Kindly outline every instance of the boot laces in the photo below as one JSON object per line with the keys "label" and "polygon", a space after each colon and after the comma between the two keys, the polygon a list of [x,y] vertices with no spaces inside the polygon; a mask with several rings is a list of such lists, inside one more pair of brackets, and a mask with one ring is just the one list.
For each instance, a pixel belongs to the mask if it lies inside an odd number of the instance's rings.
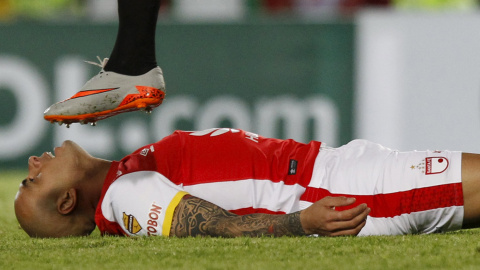
{"label": "boot laces", "polygon": [[99,62],[99,63],[91,61],[83,61],[86,63],[101,67],[103,69],[106,65],[109,59],[110,58],[105,58],[102,60],[98,55],[97,58]]}

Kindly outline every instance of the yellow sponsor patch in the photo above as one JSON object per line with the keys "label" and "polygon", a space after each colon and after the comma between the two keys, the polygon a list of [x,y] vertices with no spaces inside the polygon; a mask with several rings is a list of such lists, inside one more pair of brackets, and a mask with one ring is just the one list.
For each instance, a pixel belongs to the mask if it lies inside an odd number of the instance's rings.
{"label": "yellow sponsor patch", "polygon": [[123,220],[125,228],[131,233],[134,234],[138,233],[142,228],[135,217],[132,215],[127,215],[124,211],[123,214]]}

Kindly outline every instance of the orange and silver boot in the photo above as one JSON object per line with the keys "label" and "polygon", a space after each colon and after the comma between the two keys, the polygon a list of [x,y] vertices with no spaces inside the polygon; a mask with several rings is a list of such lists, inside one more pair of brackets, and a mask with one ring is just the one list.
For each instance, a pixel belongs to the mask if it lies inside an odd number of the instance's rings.
{"label": "orange and silver boot", "polygon": [[70,98],[52,105],[44,113],[44,119],[53,123],[66,124],[68,128],[71,123],[76,123],[85,124],[90,123],[94,126],[97,121],[125,112],[140,110],[150,112],[162,103],[165,96],[165,84],[162,71],[159,66],[142,75],[136,76],[124,75],[109,71],[102,70],[108,59],[104,59],[100,64],[96,64],[102,67],[101,71],[84,85],[80,91]]}

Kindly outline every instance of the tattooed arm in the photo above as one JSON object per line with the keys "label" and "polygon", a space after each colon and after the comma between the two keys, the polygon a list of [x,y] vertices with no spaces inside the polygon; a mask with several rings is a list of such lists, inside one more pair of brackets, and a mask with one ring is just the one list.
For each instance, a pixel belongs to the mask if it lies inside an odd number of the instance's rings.
{"label": "tattooed arm", "polygon": [[[331,201],[340,198],[333,198],[327,197],[319,201],[303,211],[282,215],[255,214],[243,215],[237,215],[229,212],[211,203],[199,198],[187,195],[181,201],[175,210],[170,234],[180,237],[202,235],[229,237],[248,236],[252,237],[263,236],[298,236],[312,234],[328,235],[333,236],[338,235],[357,234],[365,224],[365,218],[369,211],[366,205],[361,205],[349,210],[341,211],[335,211],[334,206],[340,206],[349,205],[355,202],[346,201],[342,205],[337,201],[333,202],[333,206]],[[340,217],[334,213],[342,213],[344,217]]]}
{"label": "tattooed arm", "polygon": [[251,237],[266,235],[277,236],[292,235],[306,235],[301,225],[299,212],[287,215],[271,215],[263,214],[237,215],[229,212],[209,202],[196,197],[186,195],[182,200],[175,210],[174,217],[172,222],[171,235],[181,236],[191,236],[204,235],[228,237],[247,236],[253,236]]}

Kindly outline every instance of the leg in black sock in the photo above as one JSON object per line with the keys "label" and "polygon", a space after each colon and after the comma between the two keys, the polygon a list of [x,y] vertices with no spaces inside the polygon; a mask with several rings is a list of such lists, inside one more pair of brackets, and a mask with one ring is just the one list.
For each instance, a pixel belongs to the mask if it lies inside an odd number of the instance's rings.
{"label": "leg in black sock", "polygon": [[111,71],[126,75],[141,75],[149,71],[153,68],[157,66],[155,51],[155,34],[158,15],[160,4],[160,0],[118,0],[119,26],[116,42],[108,63],[104,68],[107,71]]}

